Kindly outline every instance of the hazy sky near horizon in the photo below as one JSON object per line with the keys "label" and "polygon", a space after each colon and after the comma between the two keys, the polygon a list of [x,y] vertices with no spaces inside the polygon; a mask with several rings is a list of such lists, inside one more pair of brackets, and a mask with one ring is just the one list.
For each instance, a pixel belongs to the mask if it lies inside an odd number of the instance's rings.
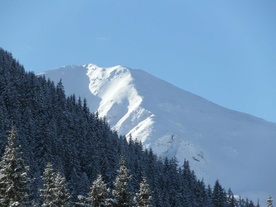
{"label": "hazy sky near horizon", "polygon": [[213,102],[231,109],[251,114],[269,121],[276,122],[276,0],[210,0],[206,1],[194,0],[175,0],[171,1],[143,0],[136,1],[126,0],[113,1],[109,0],[23,0],[0,0],[0,47],[12,53],[26,69],[36,72],[52,69],[71,64],[80,65],[91,63],[106,67],[117,65],[121,65],[144,70],[183,89],[203,97]]}

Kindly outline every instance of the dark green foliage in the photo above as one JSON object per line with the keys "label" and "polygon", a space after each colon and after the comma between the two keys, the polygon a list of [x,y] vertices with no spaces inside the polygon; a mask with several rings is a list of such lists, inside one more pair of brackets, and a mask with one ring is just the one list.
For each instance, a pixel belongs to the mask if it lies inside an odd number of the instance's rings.
{"label": "dark green foliage", "polygon": [[143,177],[141,182],[140,185],[139,191],[136,196],[136,206],[139,207],[152,207],[152,193],[145,177]]}
{"label": "dark green foliage", "polygon": [[43,207],[63,207],[70,206],[70,197],[71,197],[67,189],[65,178],[59,173],[61,172],[55,172],[51,163],[48,163],[45,169],[42,177],[43,183],[43,188],[39,191],[41,192],[42,204]]}
{"label": "dark green foliage", "polygon": [[226,194],[224,190],[220,184],[218,180],[215,182],[215,186],[214,186],[212,199],[214,206],[219,207],[225,207],[226,205]]}
{"label": "dark green foliage", "polygon": [[[37,77],[31,72],[25,72],[23,67],[7,52],[0,48],[0,153],[2,157],[1,166],[0,189],[1,199],[7,198],[6,193],[8,182],[4,176],[12,176],[17,168],[6,173],[4,169],[8,168],[6,164],[10,159],[11,151],[6,152],[10,146],[10,142],[7,138],[11,126],[15,125],[17,129],[17,144],[22,146],[20,156],[17,149],[15,161],[21,171],[25,169],[22,158],[29,167],[29,177],[33,180],[31,187],[33,194],[29,196],[37,203],[43,203],[47,197],[46,191],[42,191],[42,199],[38,194],[40,188],[45,190],[46,176],[45,168],[50,162],[55,169],[51,172],[48,165],[46,169],[50,170],[48,176],[52,176],[51,181],[60,183],[64,186],[68,186],[74,203],[78,202],[77,195],[85,196],[90,191],[88,186],[96,180],[98,174],[101,174],[107,188],[115,190],[113,196],[109,194],[109,202],[115,199],[119,202],[120,195],[129,203],[120,205],[131,206],[132,196],[139,192],[139,185],[146,176],[149,189],[152,194],[152,207],[158,207],[171,206],[176,207],[180,206],[191,207],[209,206],[214,207],[226,206],[232,202],[232,195],[227,196],[224,189],[217,182],[212,190],[210,186],[206,189],[203,181],[199,181],[189,166],[189,162],[185,161],[183,167],[179,168],[176,159],[159,160],[150,149],[143,149],[142,144],[130,138],[128,143],[126,138],[111,130],[105,119],[99,118],[97,113],[90,113],[86,101],[72,95],[67,98],[61,81],[56,85],[51,81],[42,76]],[[61,192],[65,193],[68,198],[67,190],[60,186],[58,194],[63,201]],[[23,172],[22,183],[29,181]],[[125,162],[120,164],[120,155],[124,156]],[[16,189],[15,195],[20,195],[21,189]],[[121,184],[125,178],[127,185]],[[19,186],[28,188],[27,184]],[[44,173],[43,180],[40,176]],[[57,187],[57,183],[53,183],[53,185]],[[22,194],[22,198],[27,196]],[[126,190],[119,192],[125,188]],[[55,173],[62,172],[62,174]]]}
{"label": "dark green foliage", "polygon": [[29,196],[30,190],[30,181],[27,174],[28,172],[28,167],[26,167],[22,158],[21,157],[20,149],[16,145],[16,141],[17,135],[14,127],[13,127],[8,137],[8,144],[6,147],[0,163],[1,168],[0,171],[0,206],[19,206],[26,207],[30,205],[30,200]]}
{"label": "dark green foliage", "polygon": [[91,190],[88,195],[88,199],[87,199],[92,206],[97,207],[102,207],[106,206],[107,202],[108,194],[108,190],[106,184],[105,184],[101,175],[100,173],[97,178],[93,183]]}
{"label": "dark green foliage", "polygon": [[231,189],[228,190],[227,202],[227,206],[230,207],[236,207],[237,205],[237,201],[235,200],[233,192],[232,193]]}
{"label": "dark green foliage", "polygon": [[114,189],[112,192],[113,199],[112,206],[115,207],[128,207],[133,205],[133,197],[132,192],[130,185],[131,175],[129,175],[129,172],[126,165],[124,158],[121,158],[120,162],[120,166],[118,171],[118,174],[115,180],[114,185]]}

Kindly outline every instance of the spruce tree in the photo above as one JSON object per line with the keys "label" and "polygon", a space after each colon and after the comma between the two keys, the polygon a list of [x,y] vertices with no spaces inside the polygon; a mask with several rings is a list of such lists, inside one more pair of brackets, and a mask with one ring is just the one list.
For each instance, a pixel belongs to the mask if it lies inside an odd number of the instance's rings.
{"label": "spruce tree", "polygon": [[267,207],[273,207],[273,200],[270,194],[267,199]]}
{"label": "spruce tree", "polygon": [[48,163],[45,169],[43,174],[42,179],[44,182],[43,187],[44,188],[40,190],[43,202],[42,206],[45,207],[63,207],[70,206],[70,197],[71,197],[67,189],[65,179],[59,172],[55,172],[51,163]]}
{"label": "spruce tree", "polygon": [[88,195],[88,200],[90,204],[94,207],[104,207],[106,204],[108,194],[108,190],[106,185],[104,182],[101,174],[99,174],[97,178],[93,183],[91,190]]}
{"label": "spruce tree", "polygon": [[55,178],[55,174],[53,170],[53,167],[51,163],[48,163],[45,169],[43,174],[42,179],[44,183],[43,185],[43,189],[40,190],[41,194],[41,199],[42,197],[43,202],[42,206],[45,207],[51,207],[53,204],[54,199],[55,201],[55,184],[54,182]]}
{"label": "spruce tree", "polygon": [[118,174],[114,183],[114,190],[112,191],[113,199],[112,206],[115,207],[129,207],[133,205],[133,198],[131,190],[129,184],[130,178],[131,180],[131,174],[130,176],[127,168],[126,165],[124,158],[121,158],[120,163],[120,167],[118,171],[117,170]]}
{"label": "spruce tree", "polygon": [[234,195],[230,188],[229,187],[227,198],[227,207],[236,207],[237,205],[237,203],[234,197]]}
{"label": "spruce tree", "polygon": [[259,200],[260,199],[258,199],[256,207],[260,207]]}
{"label": "spruce tree", "polygon": [[28,177],[28,167],[24,163],[23,159],[21,157],[21,153],[19,147],[16,147],[16,142],[17,134],[15,128],[16,127],[12,127],[8,137],[8,144],[5,149],[4,154],[0,163],[1,168],[0,171],[0,206],[19,206],[25,207],[30,206],[29,196],[29,192],[30,180]]}
{"label": "spruce tree", "polygon": [[89,192],[91,185],[91,183],[86,173],[84,172],[83,172],[79,180],[77,188],[78,194],[79,195],[85,195]]}
{"label": "spruce tree", "polygon": [[53,202],[55,203],[57,207],[67,207],[71,206],[71,204],[70,200],[71,196],[67,188],[66,179],[65,181],[64,175],[63,177],[59,171],[58,173],[57,171],[55,180],[56,186],[56,200]]}
{"label": "spruce tree", "polygon": [[226,197],[224,189],[222,188],[218,180],[216,180],[214,187],[212,199],[214,206],[219,207],[225,207],[226,205]]}
{"label": "spruce tree", "polygon": [[152,198],[151,194],[152,194],[146,179],[146,177],[143,177],[141,183],[140,181],[140,186],[139,193],[137,193],[137,207],[152,207]]}

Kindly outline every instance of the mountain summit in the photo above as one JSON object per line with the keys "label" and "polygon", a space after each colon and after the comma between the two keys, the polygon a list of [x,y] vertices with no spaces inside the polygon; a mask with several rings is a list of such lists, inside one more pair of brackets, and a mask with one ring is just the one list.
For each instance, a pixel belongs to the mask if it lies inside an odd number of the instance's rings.
{"label": "mountain summit", "polygon": [[178,88],[143,71],[120,66],[105,68],[92,64],[80,66],[68,66],[40,73],[57,83],[61,78],[67,95],[74,94],[86,99],[91,111],[98,111],[100,117],[105,117],[112,128],[122,135],[140,140],[144,146],[152,148],[155,153],[162,157],[168,156],[169,158],[176,157],[181,166],[185,158],[189,160],[192,169],[196,172],[197,176],[205,179],[208,183],[213,184],[217,178],[226,186],[231,187],[236,193],[262,199],[269,194],[276,196],[275,186],[276,180],[276,167],[272,164],[276,155],[276,124],[252,116],[247,114],[227,109],[198,96]]}

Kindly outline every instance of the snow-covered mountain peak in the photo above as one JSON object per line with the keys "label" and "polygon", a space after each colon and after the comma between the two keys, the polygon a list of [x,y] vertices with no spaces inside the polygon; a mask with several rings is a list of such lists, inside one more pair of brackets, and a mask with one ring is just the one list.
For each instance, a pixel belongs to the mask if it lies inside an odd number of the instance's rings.
{"label": "snow-covered mountain peak", "polygon": [[249,196],[257,193],[259,195],[276,194],[275,188],[271,183],[276,182],[276,168],[271,163],[276,155],[275,147],[276,143],[276,124],[242,113],[226,109],[198,96],[178,88],[143,71],[122,66],[117,66],[105,68],[92,64],[80,66],[70,66],[44,72],[46,76],[57,82],[62,79],[67,95],[75,94],[87,99],[91,111],[98,111],[99,115],[106,118],[112,128],[122,135],[127,135],[131,134],[133,138],[141,141],[145,147],[150,147],[160,156],[177,157],[181,166],[184,159],[188,159],[193,169],[199,178],[202,177],[212,185],[216,179],[220,180],[224,186],[230,186],[235,192]]}
{"label": "snow-covered mountain peak", "polygon": [[88,65],[87,70],[87,75],[90,81],[89,85],[89,89],[91,93],[101,99],[97,110],[100,116],[106,117],[109,122],[113,128],[119,131],[124,134],[128,134],[130,129],[121,129],[123,123],[124,123],[130,119],[133,119],[134,113],[138,110],[140,110],[139,107],[142,101],[142,97],[138,93],[134,86],[132,74],[128,68],[121,66],[117,66],[108,68],[104,68],[93,65]]}
{"label": "snow-covered mountain peak", "polygon": [[[122,89],[124,90],[127,88],[123,88],[132,81],[132,78],[130,73],[128,69],[124,67],[119,66],[107,68],[105,68],[90,64],[90,65],[87,66],[87,76],[89,77],[90,81],[90,89],[93,94],[98,95],[99,92],[105,94],[105,89],[110,87],[115,87],[115,93],[118,89]],[[104,90],[102,87],[106,87],[105,88]],[[115,81],[117,83],[114,85]]]}

